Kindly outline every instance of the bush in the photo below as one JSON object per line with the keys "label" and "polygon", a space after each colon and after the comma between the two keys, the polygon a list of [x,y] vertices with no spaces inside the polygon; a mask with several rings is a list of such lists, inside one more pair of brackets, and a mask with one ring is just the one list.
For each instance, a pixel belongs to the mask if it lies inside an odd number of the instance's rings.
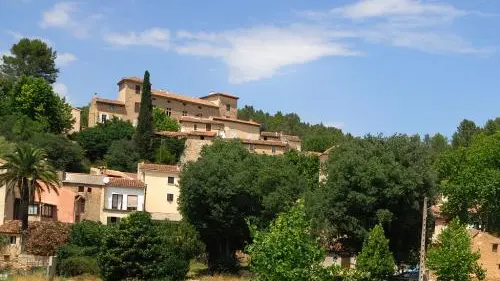
{"label": "bush", "polygon": [[105,230],[105,226],[98,222],[91,221],[87,220],[84,220],[76,224],[72,225],[70,234],[69,239],[69,243],[81,247],[87,247],[98,248],[101,246],[104,235]]}
{"label": "bush", "polygon": [[385,280],[394,273],[395,263],[392,254],[389,249],[389,241],[385,238],[384,231],[381,225],[377,224],[370,232],[369,235],[364,244],[361,252],[357,258],[357,269],[369,273],[372,280]]}
{"label": "bush", "polygon": [[26,246],[27,253],[35,255],[44,256],[51,256],[55,254],[58,248],[67,243],[69,234],[69,225],[67,224],[55,221],[34,223],[30,226],[29,233]]}
{"label": "bush", "polygon": [[143,212],[136,212],[123,219],[118,226],[109,228],[104,237],[98,258],[98,262],[100,267],[102,278],[106,281],[115,281],[135,278],[141,280],[152,280],[162,278],[166,278],[170,280],[180,280],[184,279],[189,268],[189,259],[184,251],[170,239],[164,238],[158,227],[152,222],[150,214]]}
{"label": "bush", "polygon": [[59,270],[59,274],[63,276],[70,277],[82,275],[84,274],[97,275],[99,274],[99,267],[95,258],[83,256],[73,256],[61,261]]}

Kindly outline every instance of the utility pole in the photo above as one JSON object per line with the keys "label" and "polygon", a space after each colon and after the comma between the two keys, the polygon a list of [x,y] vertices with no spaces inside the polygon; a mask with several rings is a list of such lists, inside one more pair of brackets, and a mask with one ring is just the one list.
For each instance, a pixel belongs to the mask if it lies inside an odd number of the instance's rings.
{"label": "utility pole", "polygon": [[427,281],[426,274],[425,262],[426,250],[426,232],[427,210],[427,197],[424,197],[423,207],[422,222],[421,243],[420,254],[419,275],[419,281]]}

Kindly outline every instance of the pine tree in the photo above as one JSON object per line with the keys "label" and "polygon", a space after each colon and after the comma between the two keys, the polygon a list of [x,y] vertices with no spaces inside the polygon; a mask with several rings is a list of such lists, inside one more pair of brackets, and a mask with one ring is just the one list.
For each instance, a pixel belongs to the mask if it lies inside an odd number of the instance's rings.
{"label": "pine tree", "polygon": [[152,104],[151,89],[150,76],[148,71],[146,69],[144,76],[142,88],[141,104],[136,131],[134,138],[134,142],[140,155],[141,159],[146,160],[151,160],[153,153],[153,148],[152,146],[154,134],[153,129],[153,121],[152,112],[153,108]]}
{"label": "pine tree", "polygon": [[379,223],[371,230],[367,239],[366,239],[361,252],[358,256],[356,265],[359,270],[369,273],[372,280],[387,280],[394,272],[395,264],[393,256],[389,249],[389,240],[385,237],[383,228]]}

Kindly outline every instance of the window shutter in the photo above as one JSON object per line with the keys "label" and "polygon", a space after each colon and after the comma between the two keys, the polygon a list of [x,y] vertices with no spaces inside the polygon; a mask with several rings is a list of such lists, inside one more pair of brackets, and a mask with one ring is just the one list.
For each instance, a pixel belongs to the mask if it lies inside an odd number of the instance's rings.
{"label": "window shutter", "polygon": [[136,208],[138,204],[138,197],[135,195],[129,195],[127,198],[127,205],[128,209],[130,207],[134,207]]}
{"label": "window shutter", "polygon": [[107,219],[107,225],[111,224],[111,217],[108,216]]}

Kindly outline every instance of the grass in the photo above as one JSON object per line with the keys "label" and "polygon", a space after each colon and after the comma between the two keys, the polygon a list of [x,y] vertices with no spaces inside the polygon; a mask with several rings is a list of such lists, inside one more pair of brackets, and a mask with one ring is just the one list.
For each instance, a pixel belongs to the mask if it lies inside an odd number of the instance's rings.
{"label": "grass", "polygon": [[[11,281],[46,281],[45,276],[43,273],[33,273],[35,274],[25,275],[15,275],[11,276],[6,280]],[[103,281],[99,278],[94,276],[80,276],[78,277],[73,277],[69,279],[67,278],[60,277],[56,277],[55,276],[54,281],[70,281],[68,280],[75,281]]]}

